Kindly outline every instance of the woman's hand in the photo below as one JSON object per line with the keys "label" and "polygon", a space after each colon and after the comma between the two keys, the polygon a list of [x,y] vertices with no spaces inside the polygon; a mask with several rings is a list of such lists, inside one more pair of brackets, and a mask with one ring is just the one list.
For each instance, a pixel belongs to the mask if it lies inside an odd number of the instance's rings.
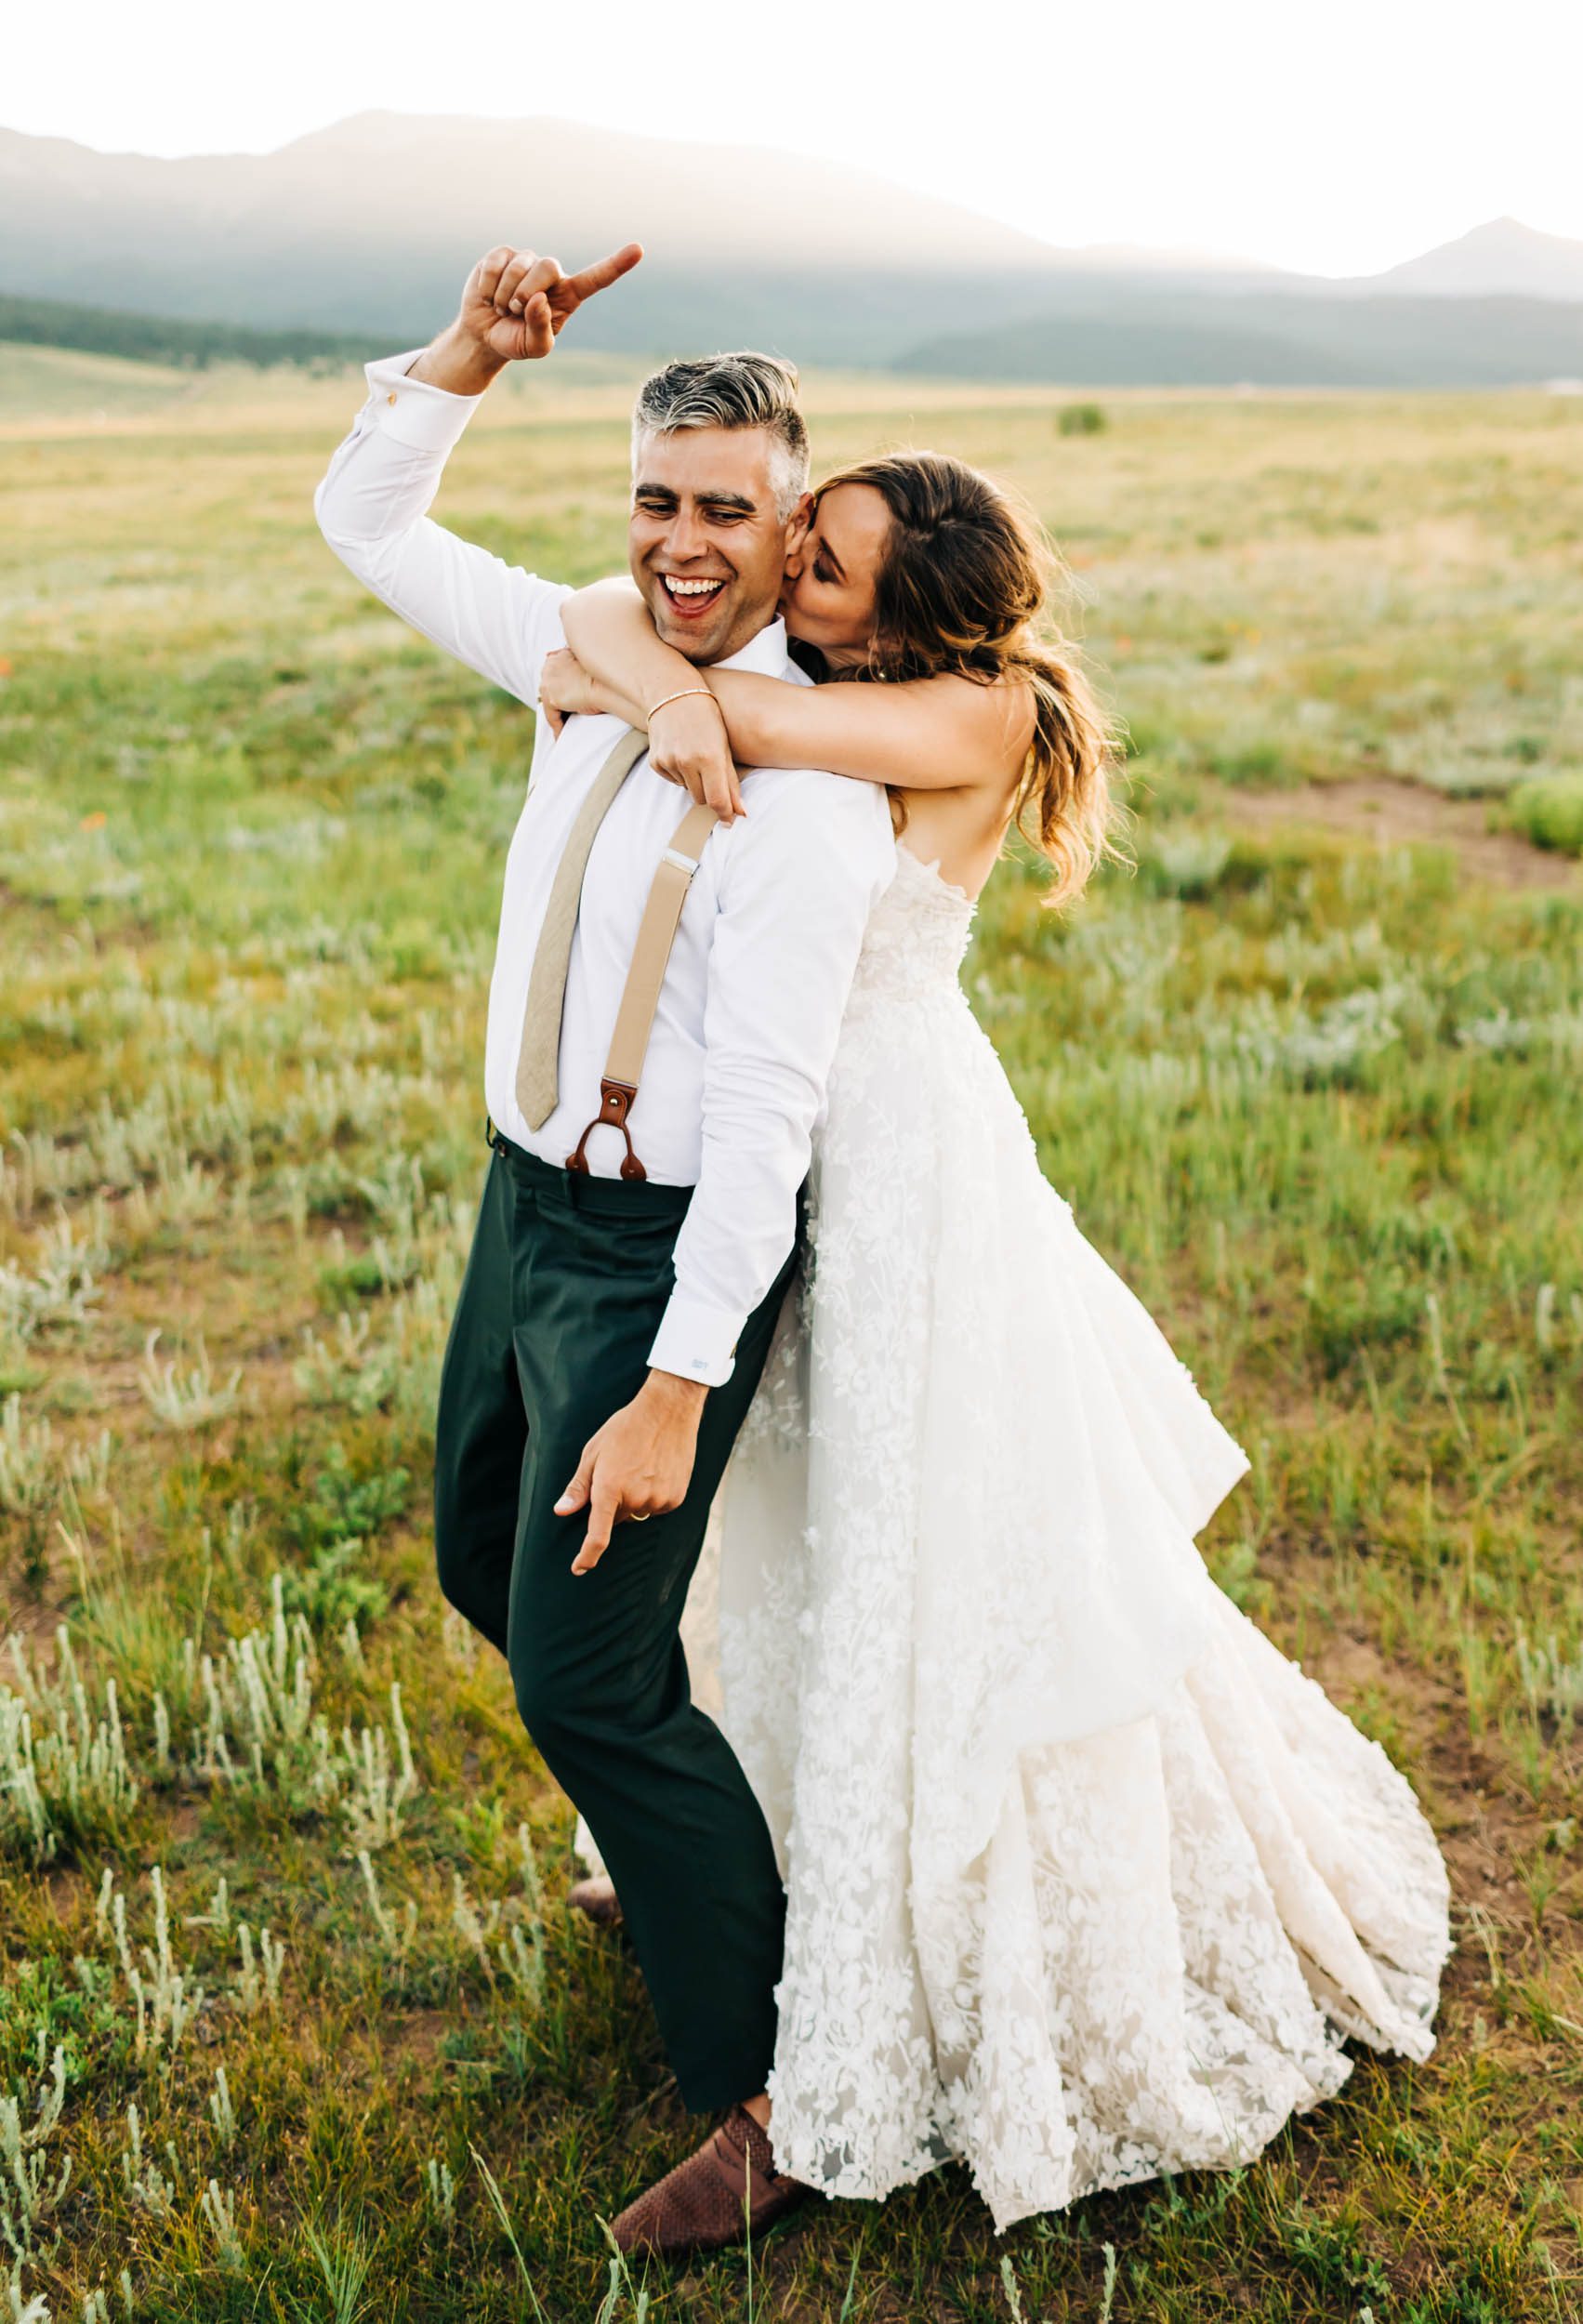
{"label": "woman's hand", "polygon": [[558,736],[568,715],[609,713],[649,731],[649,759],[653,770],[687,791],[694,803],[708,803],[727,827],[745,812],[723,715],[707,688],[662,702],[652,717],[617,691],[594,679],[571,649],[564,647],[547,655],[541,668],[539,706]]}
{"label": "woman's hand", "polygon": [[684,788],[695,803],[707,803],[728,828],[737,816],[745,814],[724,718],[712,693],[706,688],[659,704],[649,717],[649,759],[653,770]]}
{"label": "woman's hand", "polygon": [[600,691],[573,651],[560,648],[546,656],[541,670],[539,703],[555,734],[560,735],[567,715],[597,713],[610,706],[600,698]]}

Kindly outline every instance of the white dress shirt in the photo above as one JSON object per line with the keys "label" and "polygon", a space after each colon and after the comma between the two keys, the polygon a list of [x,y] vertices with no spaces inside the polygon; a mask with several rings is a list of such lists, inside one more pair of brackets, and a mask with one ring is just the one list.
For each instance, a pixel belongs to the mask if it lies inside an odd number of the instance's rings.
{"label": "white dress shirt", "polygon": [[[870,908],[894,874],[894,845],[884,789],[814,770],[756,770],[743,776],[745,818],[710,834],[683,910],[630,1123],[635,1148],[654,1182],[696,1187],[675,1249],[676,1286],[649,1355],[651,1366],[714,1385],[729,1378],[738,1332],[767,1292],[793,1246],[797,1192],[806,1173],[840,1023]],[[559,738],[538,719],[527,795],[508,853],[486,1037],[485,1097],[490,1116],[509,1140],[560,1167],[600,1108],[600,1079],[651,879],[690,802],[640,758],[605,817],[588,861],[569,967],[559,1057],[559,1105],[537,1131],[521,1117],[513,1088],[529,978],[555,871],[580,805],[623,727],[613,717],[573,717]],[[544,656],[564,643],[560,609],[570,591],[458,538],[427,517],[447,456],[480,401],[407,378],[416,350],[365,365],[370,393],[314,495],[315,513],[330,548],[370,589],[419,631],[526,704],[535,703]],[[803,682],[777,619],[724,664]],[[618,1129],[600,1127],[587,1142],[594,1174],[616,1177],[626,1149]]]}

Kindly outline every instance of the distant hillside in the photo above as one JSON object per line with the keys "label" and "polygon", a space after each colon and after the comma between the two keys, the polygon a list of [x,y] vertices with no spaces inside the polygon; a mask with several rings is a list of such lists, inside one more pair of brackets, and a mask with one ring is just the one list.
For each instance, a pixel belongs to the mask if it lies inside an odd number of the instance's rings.
{"label": "distant hillside", "polygon": [[170,407],[199,386],[199,374],[153,363],[75,350],[0,342],[0,425],[110,420]]}
{"label": "distant hillside", "polygon": [[[68,141],[0,131],[0,288],[34,297],[97,299],[112,281],[118,302],[136,310],[263,327],[371,332],[384,347],[426,340],[452,310],[468,265],[502,237],[554,252],[569,266],[635,236],[646,244],[643,268],[577,321],[579,345],[647,353],[756,341],[814,362],[882,364],[949,315],[972,327],[1025,314],[1051,272],[1189,279],[1197,263],[1145,251],[1065,252],[945,201],[905,191],[868,173],[787,153],[635,137],[561,120],[494,121],[363,113],[267,154],[164,159],[99,153]],[[1259,271],[1239,262],[1233,279],[1259,280]],[[1225,262],[1204,262],[1222,281]]]}
{"label": "distant hillside", "polygon": [[284,363],[363,361],[377,350],[372,335],[335,335],[302,329],[258,331],[222,323],[195,323],[53,300],[17,297],[0,293],[0,341],[110,354],[142,362],[202,369],[219,360],[264,366]]}
{"label": "distant hillside", "polygon": [[128,307],[258,326],[366,327],[401,344],[429,334],[453,307],[468,266],[495,241],[510,238],[559,254],[569,266],[635,236],[645,243],[649,262],[637,279],[584,318],[584,343],[651,342],[668,292],[708,278],[749,281],[759,269],[883,279],[983,275],[1026,282],[1056,256],[1048,246],[945,202],[911,194],[863,172],[775,152],[639,138],[559,120],[495,121],[364,113],[270,153],[174,159],[103,154],[66,141],[0,131],[0,287],[42,297],[94,297],[112,280]]}
{"label": "distant hillside", "polygon": [[1583,301],[1583,242],[1537,231],[1512,218],[1501,218],[1483,224],[1465,234],[1368,280],[1370,290],[1416,295],[1467,297],[1504,294],[1564,301]]}
{"label": "distant hillside", "polygon": [[[1380,276],[1339,284],[1231,260],[1118,246],[1066,250],[862,171],[788,153],[636,137],[558,119],[481,120],[368,112],[264,154],[153,159],[0,130],[0,288],[16,301],[89,301],[94,313],[23,323],[27,337],[180,363],[337,360],[425,342],[452,312],[467,268],[495,240],[525,241],[574,265],[635,235],[646,244],[643,266],[575,321],[577,349],[638,357],[757,343],[814,364],[1087,383],[1412,387],[1497,385],[1582,372],[1583,246],[1503,218]],[[97,307],[111,284],[120,314]]]}
{"label": "distant hillside", "polygon": [[994,329],[938,335],[919,342],[896,360],[897,369],[937,376],[1088,385],[1251,385],[1393,389],[1501,387],[1583,375],[1583,306],[1517,297],[1464,299],[1265,294],[1224,297],[1202,292],[1190,298],[1164,295],[1096,306],[1075,297],[1059,307]]}

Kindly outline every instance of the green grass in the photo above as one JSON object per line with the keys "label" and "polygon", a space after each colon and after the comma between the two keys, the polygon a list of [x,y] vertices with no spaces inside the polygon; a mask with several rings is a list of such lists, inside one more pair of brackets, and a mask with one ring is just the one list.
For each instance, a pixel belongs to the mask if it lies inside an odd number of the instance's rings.
{"label": "green grass", "polygon": [[[96,2288],[143,2319],[590,2317],[638,2314],[597,2225],[692,2141],[627,1953],[563,1912],[572,1819],[521,1731],[505,1670],[442,1606],[427,1525],[433,1383],[482,1170],[481,1045],[501,865],[528,761],[528,718],[365,601],[318,541],[308,497],[352,401],[350,388],[214,380],[177,408],[84,429],[13,429],[0,534],[0,1616],[82,1766],[44,1802],[48,1854],[19,1792],[0,1795],[0,2081],[30,2124],[59,2046],[61,2112],[36,2146],[44,2200],[20,2291],[74,2320]],[[1082,1227],[1143,1296],[1255,1461],[1203,1545],[1218,1578],[1413,1776],[1451,1859],[1459,1942],[1430,2062],[1360,2059],[1349,2086],[1245,2171],[1094,2199],[997,2239],[958,2171],[887,2203],[824,2207],[753,2255],[750,2311],[764,2319],[1069,2319],[1497,2324],[1576,2312],[1583,2181],[1579,1584],[1583,958],[1578,892],[1461,884],[1449,853],[1247,825],[1239,786],[1393,770],[1500,794],[1578,759],[1576,415],[1544,399],[1107,398],[1102,433],[1062,437],[1051,401],[829,384],[815,389],[822,463],[883,440],[943,442],[1018,481],[1078,561],[1089,633],[1134,733],[1139,868],[1053,919],[1027,866],[1005,865],[985,904],[967,982]],[[621,380],[504,396],[457,454],[441,513],[544,569],[580,578],[620,561]],[[720,2324],[750,2314],[745,2259],[649,2274],[650,2316]],[[62,1620],[82,1678],[82,1703],[49,1691]],[[145,1999],[144,2033],[102,1882],[107,1867]],[[162,2003],[152,1867],[169,1896]]]}

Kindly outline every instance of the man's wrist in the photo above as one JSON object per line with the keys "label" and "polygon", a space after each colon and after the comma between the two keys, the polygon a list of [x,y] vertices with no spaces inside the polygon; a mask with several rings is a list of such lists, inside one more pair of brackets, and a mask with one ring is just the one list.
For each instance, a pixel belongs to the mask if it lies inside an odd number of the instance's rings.
{"label": "man's wrist", "polygon": [[677,1417],[696,1419],[701,1413],[709,1392],[708,1385],[681,1375],[652,1367],[647,1375],[641,1393],[649,1401]]}
{"label": "man's wrist", "polygon": [[484,392],[508,361],[464,330],[458,321],[452,324],[424,352],[407,374],[413,379],[457,395],[475,396]]}

